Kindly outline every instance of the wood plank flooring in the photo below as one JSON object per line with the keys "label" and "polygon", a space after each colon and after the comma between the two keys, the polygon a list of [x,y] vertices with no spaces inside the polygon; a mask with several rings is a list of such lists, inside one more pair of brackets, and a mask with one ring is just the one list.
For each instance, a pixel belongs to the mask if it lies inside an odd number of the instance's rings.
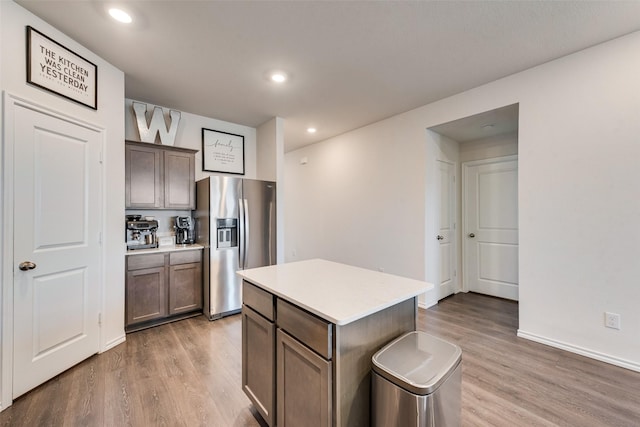
{"label": "wood plank flooring", "polygon": [[[241,332],[240,315],[211,322],[201,316],[130,334],[125,343],[103,354],[94,356],[16,400],[11,407],[0,413],[0,425],[7,426],[266,426],[241,390]],[[459,294],[441,301],[439,305],[428,310],[419,310],[419,329],[456,343],[463,348],[462,426],[640,426],[640,374],[522,339],[516,337],[517,321],[517,303],[475,294]]]}
{"label": "wood plank flooring", "polygon": [[627,427],[640,426],[640,373],[621,368],[523,339],[516,336],[518,324],[518,303],[470,293],[456,295],[443,300],[437,306],[419,312],[419,329],[457,344],[463,349],[462,374],[462,425],[467,426],[623,426]]}

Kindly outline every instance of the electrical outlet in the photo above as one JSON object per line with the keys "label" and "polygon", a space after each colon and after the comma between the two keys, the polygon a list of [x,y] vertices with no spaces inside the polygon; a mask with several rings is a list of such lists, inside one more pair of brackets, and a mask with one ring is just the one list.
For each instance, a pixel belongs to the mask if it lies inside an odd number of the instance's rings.
{"label": "electrical outlet", "polygon": [[619,330],[621,328],[620,323],[620,315],[615,313],[605,312],[605,325],[606,327]]}

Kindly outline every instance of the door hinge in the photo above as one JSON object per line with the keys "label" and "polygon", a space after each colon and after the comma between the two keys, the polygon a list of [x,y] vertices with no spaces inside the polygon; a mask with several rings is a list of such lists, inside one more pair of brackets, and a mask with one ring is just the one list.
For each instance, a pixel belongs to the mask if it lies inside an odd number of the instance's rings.
{"label": "door hinge", "polygon": [[100,313],[98,313],[98,325],[102,325],[102,314]]}
{"label": "door hinge", "polygon": [[98,243],[101,247],[102,245],[102,232],[98,232]]}
{"label": "door hinge", "polygon": [[102,164],[103,162],[103,152],[101,149],[99,157],[99,163]]}
{"label": "door hinge", "polygon": [[455,268],[453,272],[453,277],[457,277],[457,271]]}

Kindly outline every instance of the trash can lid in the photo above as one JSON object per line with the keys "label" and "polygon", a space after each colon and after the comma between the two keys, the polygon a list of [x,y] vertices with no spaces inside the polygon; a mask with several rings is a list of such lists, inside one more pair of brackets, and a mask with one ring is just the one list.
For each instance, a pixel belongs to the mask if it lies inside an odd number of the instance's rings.
{"label": "trash can lid", "polygon": [[424,395],[433,393],[448,377],[460,363],[462,352],[459,346],[423,332],[415,331],[406,334],[389,343],[375,354],[372,359],[374,371],[393,383],[415,394]]}

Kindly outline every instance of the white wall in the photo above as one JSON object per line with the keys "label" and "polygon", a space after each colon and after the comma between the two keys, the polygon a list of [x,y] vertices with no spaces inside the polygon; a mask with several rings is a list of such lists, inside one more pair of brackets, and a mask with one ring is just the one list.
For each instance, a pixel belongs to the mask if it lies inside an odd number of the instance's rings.
{"label": "white wall", "polygon": [[[4,187],[5,185],[4,172],[0,172],[0,203],[3,203],[0,207],[0,260],[7,260],[5,248],[8,244],[5,221],[5,193]],[[5,275],[4,268],[5,262],[0,262],[0,342],[6,334],[9,325],[4,324],[2,313],[8,312],[7,308],[11,303],[4,294],[5,282],[9,277]],[[5,36],[2,30],[4,17],[4,8],[0,6],[0,88],[4,92],[4,82],[3,78],[4,74],[2,64],[5,64],[4,47],[4,42]],[[0,368],[0,410],[4,409],[8,406],[8,402],[4,399],[9,399],[8,392],[8,388],[10,385],[11,378],[5,378],[6,374],[2,368]],[[4,119],[0,131],[0,148],[0,164],[4,170],[5,161],[4,154]],[[6,354],[7,350],[3,350],[0,345],[0,367],[6,365],[10,357]],[[4,103],[0,102],[0,109],[2,113],[0,116],[4,118]]]}
{"label": "white wall", "polygon": [[[286,229],[285,233],[286,261],[318,257],[413,278],[424,279],[424,215],[425,157],[424,128],[412,127],[399,116],[389,121],[381,122],[320,143],[287,153],[285,160]],[[300,164],[303,158],[307,158],[308,164]]]}
{"label": "white wall", "polygon": [[258,179],[270,181],[277,181],[277,176],[276,161],[278,154],[278,137],[277,133],[278,123],[278,118],[274,118],[259,126],[256,130],[256,137],[257,141],[256,145],[257,155],[257,175]]}
{"label": "white wall", "polygon": [[[245,178],[256,179],[257,174],[256,157],[256,129],[251,127],[197,115],[181,111],[181,118],[175,141],[173,146],[198,150],[195,156],[196,164],[195,177],[196,181],[214,174],[202,171],[202,132],[203,128],[236,134],[244,136]],[[124,99],[125,140],[140,141],[138,129],[132,107],[134,100]],[[148,118],[150,118],[153,110],[156,105],[147,103]],[[171,106],[160,106],[167,116]],[[220,173],[214,173],[221,176],[226,174]],[[164,119],[168,122],[168,118]]]}
{"label": "white wall", "polygon": [[[124,341],[124,223],[124,143],[124,119],[121,107],[124,101],[124,74],[120,71],[63,34],[11,1],[1,1],[0,6],[0,41],[0,85],[5,97],[9,94],[25,99],[105,129],[104,174],[104,219],[103,284],[109,285],[103,287],[103,320],[100,343],[102,351]],[[26,84],[26,25],[32,26],[98,66],[98,111],[80,105],[54,94]],[[3,226],[3,263],[2,290],[12,284],[12,243],[5,240],[12,225],[5,222]],[[3,346],[3,373],[1,395],[3,409],[11,403],[11,378],[7,371],[6,356],[12,350]],[[12,303],[3,299],[2,317],[6,318]],[[5,200],[4,213],[13,211],[12,202]],[[10,334],[9,325],[3,323],[3,340]],[[13,185],[11,176],[3,184],[3,190]],[[3,152],[6,143],[3,132]]]}
{"label": "white wall", "polygon": [[[637,307],[640,296],[640,245],[640,200],[636,194],[640,179],[640,119],[640,78],[640,33],[636,33],[577,53],[288,154],[286,158],[287,188],[287,248],[295,248],[298,258],[322,257],[371,268],[384,266],[388,272],[424,279],[427,264],[424,258],[425,218],[427,159],[425,149],[425,128],[519,102],[519,127],[520,335],[640,371],[640,312]],[[604,310],[621,314],[622,330],[604,328]],[[301,166],[298,159],[308,155],[309,165]]]}

